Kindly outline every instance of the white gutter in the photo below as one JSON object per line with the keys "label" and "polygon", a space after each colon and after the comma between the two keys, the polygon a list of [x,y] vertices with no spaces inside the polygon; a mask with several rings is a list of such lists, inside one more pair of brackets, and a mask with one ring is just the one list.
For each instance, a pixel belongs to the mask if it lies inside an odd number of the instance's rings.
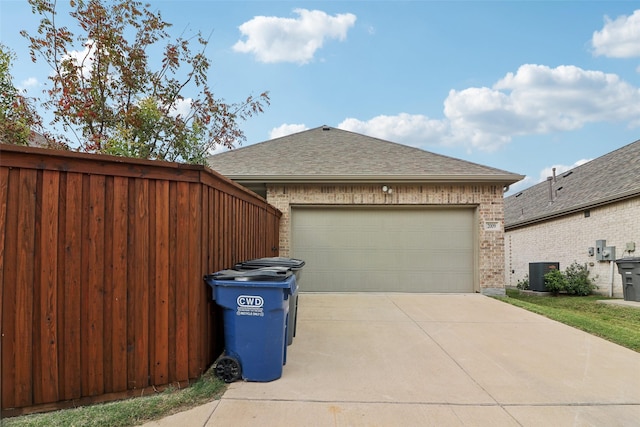
{"label": "white gutter", "polygon": [[234,181],[245,184],[254,183],[289,184],[316,183],[320,184],[337,183],[377,183],[381,182],[402,183],[489,183],[512,184],[524,178],[524,176],[516,175],[427,175],[423,176],[409,175],[308,175],[301,176],[285,175],[234,175],[230,174],[225,176]]}

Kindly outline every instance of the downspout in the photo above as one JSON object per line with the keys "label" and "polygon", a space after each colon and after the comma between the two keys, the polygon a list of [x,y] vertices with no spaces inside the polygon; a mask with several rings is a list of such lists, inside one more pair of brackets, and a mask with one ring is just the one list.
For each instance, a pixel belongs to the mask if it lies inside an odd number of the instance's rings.
{"label": "downspout", "polygon": [[613,260],[611,260],[609,261],[610,265],[610,280],[609,297],[612,298],[613,296],[613,289],[614,273],[614,269],[613,264],[614,264]]}

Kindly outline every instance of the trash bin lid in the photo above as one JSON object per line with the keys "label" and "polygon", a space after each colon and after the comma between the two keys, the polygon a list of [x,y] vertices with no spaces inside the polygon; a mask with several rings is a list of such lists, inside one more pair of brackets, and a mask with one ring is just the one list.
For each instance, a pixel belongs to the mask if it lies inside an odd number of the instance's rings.
{"label": "trash bin lid", "polygon": [[638,266],[636,265],[640,265],[640,257],[626,257],[628,258],[623,258],[615,260],[615,261],[619,268],[634,268]]}
{"label": "trash bin lid", "polygon": [[291,276],[292,272],[289,268],[274,266],[272,267],[265,267],[242,271],[240,270],[221,270],[205,277],[205,279],[220,280],[251,281],[283,281]]}
{"label": "trash bin lid", "polygon": [[300,269],[305,265],[305,261],[299,259],[284,257],[265,257],[245,261],[238,263],[233,267],[236,269],[255,269],[263,267],[268,267],[277,266],[290,268],[294,270]]}
{"label": "trash bin lid", "polygon": [[241,271],[235,270],[222,270],[218,272],[204,276],[204,281],[213,288],[222,287],[230,287],[279,288],[284,290],[289,294],[295,294],[297,290],[297,286],[294,273],[288,268],[284,267],[268,267],[261,269]]}

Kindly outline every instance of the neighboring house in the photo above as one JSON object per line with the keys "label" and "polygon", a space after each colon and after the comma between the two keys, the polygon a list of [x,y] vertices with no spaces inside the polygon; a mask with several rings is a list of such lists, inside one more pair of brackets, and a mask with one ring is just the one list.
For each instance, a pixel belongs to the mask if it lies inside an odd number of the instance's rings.
{"label": "neighboring house", "polygon": [[505,187],[523,178],[517,174],[330,127],[325,126],[215,155],[209,158],[210,166],[227,177],[253,190],[282,212],[280,235],[280,255],[303,259],[306,263],[300,280],[303,291],[481,292],[487,294],[504,294],[503,192]]}
{"label": "neighboring house", "polygon": [[[625,256],[640,256],[640,140],[628,145],[573,169],[551,177],[546,181],[505,198],[505,236],[507,285],[514,286],[528,274],[530,262],[559,262],[561,271],[575,262],[588,265],[591,277],[596,277],[597,293],[622,297],[622,281],[614,261]],[[606,247],[615,248],[614,253],[606,257]]]}
{"label": "neighboring house", "polygon": [[50,145],[49,144],[46,138],[41,134],[37,132],[33,131],[32,130],[29,140],[29,146],[34,147],[42,148],[46,148]]}

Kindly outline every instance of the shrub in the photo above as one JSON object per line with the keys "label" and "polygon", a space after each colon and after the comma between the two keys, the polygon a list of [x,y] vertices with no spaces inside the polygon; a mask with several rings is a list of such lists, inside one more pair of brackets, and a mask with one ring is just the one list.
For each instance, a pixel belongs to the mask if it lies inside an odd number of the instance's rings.
{"label": "shrub", "polygon": [[573,295],[578,295],[585,296],[591,294],[596,288],[595,279],[589,277],[589,271],[586,264],[579,264],[575,262],[566,268],[564,274],[567,280],[566,293]]}
{"label": "shrub", "polygon": [[521,290],[525,290],[529,288],[529,277],[528,275],[529,274],[525,275],[523,279],[517,281],[516,286],[516,288]]}
{"label": "shrub", "polygon": [[554,269],[544,275],[544,279],[545,285],[546,290],[556,295],[562,291],[566,289],[567,284],[567,280],[563,273],[560,270]]}
{"label": "shrub", "polygon": [[591,294],[596,287],[594,278],[589,278],[589,272],[586,264],[582,265],[575,262],[562,272],[558,270],[552,270],[544,275],[545,284],[546,290],[556,295],[562,292],[572,295],[576,295],[585,296]]}

